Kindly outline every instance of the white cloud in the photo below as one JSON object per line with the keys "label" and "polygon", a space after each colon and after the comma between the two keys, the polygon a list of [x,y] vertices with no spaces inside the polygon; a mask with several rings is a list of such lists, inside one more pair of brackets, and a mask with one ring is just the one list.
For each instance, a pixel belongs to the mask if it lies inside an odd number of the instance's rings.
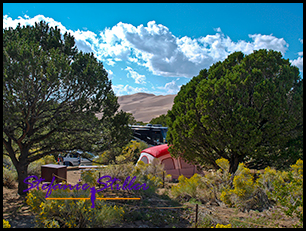
{"label": "white cloud", "polygon": [[[200,69],[208,68],[215,62],[224,60],[230,54],[236,51],[241,51],[246,54],[251,54],[254,50],[263,49],[272,49],[280,52],[284,55],[290,45],[282,38],[278,38],[272,35],[252,34],[248,35],[251,41],[240,40],[236,42],[232,41],[229,36],[224,35],[220,28],[215,28],[215,34],[202,36],[198,38],[191,38],[186,36],[179,38],[173,35],[165,25],[158,24],[154,21],[148,22],[146,26],[142,25],[134,26],[131,24],[119,22],[111,28],[106,28],[98,35],[90,31],[83,31],[79,30],[75,31],[69,30],[60,23],[51,18],[40,15],[31,18],[27,16],[18,18],[14,20],[6,15],[3,15],[3,28],[10,26],[15,28],[20,21],[21,25],[33,25],[41,20],[45,20],[51,26],[58,26],[62,33],[69,32],[76,38],[76,44],[79,49],[86,52],[93,52],[98,59],[112,66],[118,61],[128,61],[138,65],[147,67],[153,74],[169,77],[185,77],[189,78],[197,75]],[[134,78],[136,83],[145,83],[145,76],[139,74],[133,70],[128,69],[130,77]],[[302,68],[302,57],[299,57],[291,62]],[[299,39],[301,43],[304,41]]]}
{"label": "white cloud", "polygon": [[299,38],[299,40],[301,43],[302,45],[303,43],[303,39]]}
{"label": "white cloud", "polygon": [[298,52],[299,57],[297,59],[291,60],[290,59],[291,64],[299,68],[300,72],[303,72],[303,50],[302,52]]}
{"label": "white cloud", "polygon": [[105,68],[105,70],[106,70],[108,74],[108,77],[111,81],[113,78],[113,71],[109,70]]}
{"label": "white cloud", "polygon": [[218,28],[214,28],[214,31],[219,32],[221,32],[221,28],[219,26]]}
{"label": "white cloud", "polygon": [[36,21],[38,23],[43,20],[48,23],[50,27],[54,27],[57,26],[58,30],[59,28],[61,32],[63,35],[66,31],[67,32],[74,36],[76,44],[79,50],[81,50],[85,52],[95,52],[94,46],[98,43],[98,41],[96,37],[96,34],[90,31],[81,31],[79,30],[75,31],[69,30],[59,22],[54,20],[53,18],[46,17],[43,15],[36,15],[35,17],[31,18],[29,16],[25,15],[23,19],[20,15],[18,18],[14,20],[10,17],[7,16],[9,15],[4,15],[3,18],[3,28],[7,28],[9,27],[16,28],[19,22],[21,26],[34,25]]}
{"label": "white cloud", "polygon": [[85,52],[95,52],[95,44],[98,44],[99,40],[98,42],[97,36],[94,32],[88,31],[81,31],[78,29],[77,31],[73,31],[69,30],[69,31],[74,37],[76,41],[77,48]]}
{"label": "white cloud", "polygon": [[248,36],[254,40],[254,50],[263,49],[272,49],[278,51],[279,51],[284,55],[289,46],[285,41],[283,38],[277,38],[271,34],[272,35],[268,35],[254,34],[255,35],[250,35]]}
{"label": "white cloud", "polygon": [[118,85],[112,85],[112,87],[114,91],[116,96],[128,95],[140,92],[148,92],[148,90],[144,88],[134,87],[127,85],[123,86],[125,85],[120,84]]}
{"label": "white cloud", "polygon": [[43,15],[36,15],[35,17],[31,18],[29,16],[25,15],[24,18],[20,16],[18,16],[18,18],[14,20],[10,17],[7,16],[9,15],[4,15],[3,18],[3,28],[13,27],[13,28],[17,27],[17,26],[19,22],[21,26],[34,25],[36,21],[38,23],[42,20],[46,21],[49,25],[50,27],[54,27],[56,26],[60,29],[62,33],[65,33],[67,30],[61,23],[56,21],[52,18],[46,17]]}
{"label": "white cloud", "polygon": [[174,77],[191,77],[197,74],[200,69],[207,68],[214,63],[218,61],[223,60],[230,54],[236,51],[241,51],[247,54],[251,54],[254,50],[263,49],[273,49],[285,53],[289,46],[283,38],[277,38],[272,35],[263,35],[259,34],[249,35],[252,40],[251,42],[241,40],[237,42],[233,42],[230,38],[222,33],[221,28],[215,28],[216,34],[212,35],[208,35],[198,38],[192,39],[186,36],[178,38],[173,35],[168,28],[151,20],[146,26],[140,25],[136,27],[130,24],[120,22],[112,28],[108,28],[101,32],[101,36],[104,41],[100,45],[100,53],[101,57],[106,56],[119,57],[146,67],[154,74],[158,75]]}
{"label": "white cloud", "polygon": [[[298,53],[299,57],[297,59],[291,60],[290,59],[291,64],[299,68],[300,72],[304,73],[303,72],[303,51],[299,52]],[[299,38],[299,40],[301,43],[302,45],[303,43],[303,39]]]}
{"label": "white cloud", "polygon": [[181,86],[178,86],[175,80],[172,81],[167,83],[166,83],[164,87],[157,87],[157,88],[162,90],[164,91],[163,93],[164,95],[169,94],[177,94],[179,91]]}
{"label": "white cloud", "polygon": [[290,59],[291,64],[299,68],[300,72],[303,72],[303,57],[298,57],[297,59],[291,60]]}
{"label": "white cloud", "polygon": [[107,65],[112,66],[116,65],[115,64],[115,62],[110,58],[106,59],[106,61]]}
{"label": "white cloud", "polygon": [[133,78],[135,81],[135,83],[139,84],[143,84],[147,83],[145,82],[146,78],[145,75],[142,75],[133,70],[132,68],[127,66],[128,67],[124,70],[126,70],[130,73],[127,74],[127,76]]}

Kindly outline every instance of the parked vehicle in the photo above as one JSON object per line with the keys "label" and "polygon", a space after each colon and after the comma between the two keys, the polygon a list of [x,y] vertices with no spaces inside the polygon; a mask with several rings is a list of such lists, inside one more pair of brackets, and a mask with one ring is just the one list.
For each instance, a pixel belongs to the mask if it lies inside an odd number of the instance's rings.
{"label": "parked vehicle", "polygon": [[147,143],[150,145],[158,145],[167,143],[166,136],[168,128],[167,127],[163,127],[160,125],[156,124],[152,125],[153,124],[147,124],[146,126],[134,125],[132,125],[130,126],[133,132],[133,135],[135,139],[138,139]]}
{"label": "parked vehicle", "polygon": [[58,163],[61,165],[72,166],[77,166],[81,165],[82,166],[87,166],[92,165],[92,160],[96,158],[93,153],[87,152],[91,157],[90,158],[82,157],[83,152],[81,151],[72,151],[63,156],[59,155],[58,159]]}
{"label": "parked vehicle", "polygon": [[153,160],[157,158],[161,161],[161,164],[164,164],[164,169],[166,173],[172,175],[172,179],[178,179],[179,175],[183,175],[188,178],[192,177],[195,173],[202,174],[203,174],[203,172],[198,170],[196,165],[189,164],[180,157],[178,158],[172,158],[168,150],[168,145],[166,144],[162,144],[164,145],[153,146],[143,150],[138,160],[137,165],[139,161],[142,161],[147,164],[148,163],[152,163]]}

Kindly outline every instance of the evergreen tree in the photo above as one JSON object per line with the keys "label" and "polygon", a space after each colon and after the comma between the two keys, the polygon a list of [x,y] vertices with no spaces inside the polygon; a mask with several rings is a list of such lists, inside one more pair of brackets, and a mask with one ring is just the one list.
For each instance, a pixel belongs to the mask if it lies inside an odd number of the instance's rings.
{"label": "evergreen tree", "polygon": [[[3,30],[3,144],[5,149],[4,154],[10,157],[18,173],[18,192],[21,196],[28,185],[23,182],[27,175],[28,164],[48,154],[77,149],[87,151],[107,149],[111,146],[124,145],[128,142],[131,133],[127,122],[129,117],[122,112],[116,113],[119,107],[117,99],[111,87],[111,82],[108,78],[102,63],[96,60],[92,53],[79,52],[75,45],[74,37],[67,33],[62,36],[58,27],[54,28],[42,21],[34,26],[22,26],[18,25],[15,29],[11,28]],[[102,120],[98,120],[94,115],[98,112],[103,112]]]}
{"label": "evergreen tree", "polygon": [[167,140],[170,145],[170,152],[176,156],[182,155],[187,160],[205,165],[206,164],[215,165],[215,160],[222,157],[229,160],[231,173],[235,172],[240,162],[249,160],[257,165],[261,164],[265,165],[270,164],[278,167],[287,166],[294,163],[298,158],[302,158],[303,118],[303,81],[300,77],[298,68],[291,65],[288,60],[283,59],[280,52],[259,50],[247,56],[240,52],[236,52],[228,56],[228,58],[211,66],[208,71],[205,69],[200,71],[199,75],[195,77],[181,89],[174,101],[173,109],[168,112],[168,129]]}
{"label": "evergreen tree", "polygon": [[165,127],[167,127],[167,118],[166,114],[163,114],[159,116],[151,119],[152,120],[148,123],[153,124],[160,124]]}

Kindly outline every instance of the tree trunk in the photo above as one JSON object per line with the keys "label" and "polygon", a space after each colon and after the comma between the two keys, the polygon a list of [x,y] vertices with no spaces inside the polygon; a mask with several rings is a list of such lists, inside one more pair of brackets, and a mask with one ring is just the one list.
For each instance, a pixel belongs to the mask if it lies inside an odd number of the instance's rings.
{"label": "tree trunk", "polygon": [[24,163],[20,162],[16,165],[18,166],[15,166],[18,174],[18,194],[21,195],[25,195],[28,193],[23,191],[28,188],[28,184],[24,183],[24,181],[28,176],[27,169],[28,171],[28,165],[25,161]]}
{"label": "tree trunk", "polygon": [[237,154],[233,154],[229,161],[229,173],[234,174],[238,168],[239,163],[241,162],[243,158],[241,158],[241,156]]}

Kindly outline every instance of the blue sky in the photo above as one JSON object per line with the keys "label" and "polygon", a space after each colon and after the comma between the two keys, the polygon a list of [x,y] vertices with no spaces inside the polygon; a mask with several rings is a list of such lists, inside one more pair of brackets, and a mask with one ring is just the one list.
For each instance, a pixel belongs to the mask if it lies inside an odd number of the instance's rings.
{"label": "blue sky", "polygon": [[201,69],[208,68],[215,62],[224,60],[231,53],[238,51],[249,54],[256,50],[263,48],[276,50],[282,52],[283,56],[300,69],[301,76],[303,76],[303,4],[299,3],[262,4],[220,3],[216,4],[200,3],[172,3],[168,4],[146,3],[91,3],[87,4],[81,3],[4,3],[3,8],[3,27],[16,27],[19,21],[22,25],[32,25],[37,21],[44,20],[52,26],[58,26],[63,33],[67,31],[74,35],[78,49],[87,52],[93,52],[99,61],[103,62],[105,68],[108,72],[116,95],[125,95],[140,92],[152,93],[156,95],[176,94],[182,85],[186,84],[192,77],[197,75]]}

